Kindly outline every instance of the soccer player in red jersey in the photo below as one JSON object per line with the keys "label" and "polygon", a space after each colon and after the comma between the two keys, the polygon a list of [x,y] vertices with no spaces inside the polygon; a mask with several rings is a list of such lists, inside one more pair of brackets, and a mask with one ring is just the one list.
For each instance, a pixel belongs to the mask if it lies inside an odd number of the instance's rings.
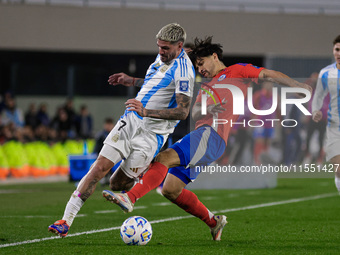
{"label": "soccer player in red jersey", "polygon": [[[185,189],[186,185],[193,181],[200,172],[195,172],[195,166],[207,166],[223,155],[227,142],[231,125],[215,125],[218,118],[235,122],[240,115],[233,114],[233,95],[229,89],[218,88],[217,84],[231,84],[237,87],[245,97],[250,80],[256,83],[258,79],[266,79],[286,86],[304,88],[311,91],[310,87],[306,84],[300,83],[279,72],[257,67],[250,64],[235,64],[227,68],[222,61],[222,45],[212,43],[212,36],[205,39],[195,39],[195,46],[191,54],[192,61],[199,73],[205,78],[213,78],[210,82],[203,84],[192,110],[192,116],[196,123],[194,130],[170,147],[157,155],[153,163],[143,177],[141,182],[136,184],[128,193],[115,193],[104,190],[103,194],[106,199],[118,205],[126,212],[132,212],[135,201],[156,187],[165,179],[162,194],[168,199],[189,213],[199,218],[207,224],[210,228],[213,240],[220,240],[223,228],[227,222],[225,215],[215,215],[209,211],[193,192]],[[205,92],[214,93],[214,97],[207,97],[206,115],[201,115],[202,105],[202,97]],[[218,103],[214,103],[215,96],[222,100]],[[142,110],[139,104],[137,112]]]}

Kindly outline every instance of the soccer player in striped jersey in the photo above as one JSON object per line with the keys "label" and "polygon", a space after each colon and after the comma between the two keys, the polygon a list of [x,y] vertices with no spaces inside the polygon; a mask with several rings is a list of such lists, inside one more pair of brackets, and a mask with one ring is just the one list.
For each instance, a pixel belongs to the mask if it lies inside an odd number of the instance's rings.
{"label": "soccer player in striped jersey", "polygon": [[[49,226],[48,230],[53,233],[65,237],[75,217],[84,203],[94,191],[97,183],[105,176],[112,167],[123,159],[125,160],[110,178],[110,186],[112,190],[129,190],[143,173],[147,170],[152,160],[166,142],[168,135],[172,133],[179,120],[185,120],[189,113],[194,83],[195,71],[190,59],[182,47],[186,37],[184,29],[178,24],[172,23],[163,27],[156,36],[159,53],[154,63],[150,65],[144,79],[137,79],[122,73],[115,74],[109,77],[109,84],[114,85],[121,84],[127,86],[142,86],[136,98],[127,100],[126,104],[127,110],[107,137],[97,159],[91,167],[88,173],[82,179],[66,206],[62,219]],[[150,174],[159,172],[156,170],[149,170]]]}
{"label": "soccer player in striped jersey", "polygon": [[319,122],[322,118],[322,113],[321,109],[325,98],[329,93],[330,101],[328,111],[328,121],[326,135],[327,139],[325,147],[326,156],[326,160],[334,164],[335,176],[335,183],[338,190],[340,193],[340,172],[339,168],[340,160],[340,34],[333,40],[333,55],[336,62],[324,68],[320,72],[312,103],[312,117],[315,122]]}
{"label": "soccer player in striped jersey", "polygon": [[[210,82],[202,85],[202,89],[215,91],[222,98],[227,100],[216,105],[211,96],[207,100],[207,115],[201,115],[201,99],[203,94],[201,89],[192,110],[192,117],[196,122],[195,129],[173,145],[157,155],[153,164],[143,177],[142,182],[136,184],[128,193],[115,193],[108,191],[104,191],[106,199],[120,206],[123,211],[131,212],[136,201],[161,183],[166,175],[162,192],[165,197],[187,212],[201,219],[210,229],[213,240],[220,241],[223,228],[227,222],[225,215],[215,215],[209,211],[193,192],[185,189],[186,185],[195,180],[199,173],[195,171],[195,166],[209,165],[223,155],[231,127],[230,125],[213,125],[214,119],[224,119],[236,121],[240,115],[233,114],[233,100],[231,92],[227,89],[214,87],[218,84],[231,83],[241,89],[245,96],[250,81],[257,82],[258,78],[269,80],[286,86],[304,88],[311,91],[311,87],[306,84],[300,83],[277,71],[257,67],[250,64],[238,64],[226,67],[222,61],[222,45],[212,43],[212,36],[202,40],[195,38],[195,46],[190,55],[195,66],[204,78],[212,78]],[[140,108],[139,112],[144,111]]]}

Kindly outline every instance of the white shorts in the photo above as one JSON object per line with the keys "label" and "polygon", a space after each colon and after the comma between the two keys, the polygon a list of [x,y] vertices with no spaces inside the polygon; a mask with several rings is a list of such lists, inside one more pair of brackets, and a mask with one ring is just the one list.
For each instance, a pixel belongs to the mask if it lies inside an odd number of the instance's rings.
{"label": "white shorts", "polygon": [[326,155],[326,160],[328,161],[335,156],[340,155],[340,131],[336,128],[327,127],[326,136],[327,137],[325,149]]}
{"label": "white shorts", "polygon": [[143,127],[142,119],[138,118],[132,111],[130,113],[123,115],[109,134],[105,140],[103,148],[99,154],[107,158],[116,164],[122,159],[125,159],[120,167],[127,176],[131,178],[136,178],[144,172],[148,167],[152,160],[157,154],[165,143],[168,135],[162,135],[156,134],[151,131],[147,130]]}

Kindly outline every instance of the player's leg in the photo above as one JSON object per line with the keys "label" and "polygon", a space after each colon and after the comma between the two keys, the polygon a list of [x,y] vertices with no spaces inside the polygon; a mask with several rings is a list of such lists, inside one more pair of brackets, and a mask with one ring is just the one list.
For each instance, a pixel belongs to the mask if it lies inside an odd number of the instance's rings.
{"label": "player's leg", "polygon": [[336,187],[340,194],[340,171],[339,167],[340,163],[340,155],[337,155],[330,160],[331,164],[333,164],[334,167],[333,168],[335,171],[335,183]]}
{"label": "player's leg", "polygon": [[99,155],[96,161],[92,165],[89,171],[82,179],[79,184],[77,188],[71,196],[66,206],[62,220],[57,221],[53,224],[49,226],[48,231],[63,237],[67,235],[69,228],[72,224],[74,219],[83,205],[86,200],[91,196],[95,189],[97,182],[105,176],[108,172],[114,165],[114,163],[101,155]]}
{"label": "player's leg", "polygon": [[327,142],[325,147],[326,155],[326,160],[333,164],[333,168],[335,172],[335,183],[336,187],[340,194],[340,170],[338,166],[339,166],[340,162],[340,154],[339,150],[340,146],[340,138],[338,134],[338,129],[336,128],[332,128],[328,127],[326,133],[327,138]]}
{"label": "player's leg", "polygon": [[255,164],[259,165],[260,163],[260,156],[264,149],[264,128],[262,127],[256,127],[258,128],[254,128],[253,133],[254,146],[253,151],[253,159]]}
{"label": "player's leg", "polygon": [[[106,190],[103,191],[103,196],[109,201],[121,207],[124,212],[132,212],[135,201],[140,198],[146,194],[160,185],[164,179],[168,171],[168,164],[171,165],[177,164],[176,163],[173,158],[176,158],[176,152],[172,149],[168,149],[157,155],[154,163],[150,165],[149,169],[144,175],[142,179],[129,191],[125,193],[116,193]],[[156,161],[160,161],[164,160],[164,162],[162,163]],[[174,156],[170,156],[170,154]]]}
{"label": "player's leg", "polygon": [[113,191],[125,191],[130,190],[133,186],[135,182],[135,179],[132,178],[127,176],[121,168],[118,168],[112,175],[110,179],[110,189]]}
{"label": "player's leg", "polygon": [[200,219],[208,225],[211,230],[211,233],[213,237],[213,240],[220,240],[223,228],[227,222],[226,220],[226,216],[222,215],[216,216],[212,213],[209,210],[198,198],[194,193],[184,188],[190,181],[187,176],[183,174],[183,170],[186,171],[183,167],[179,167],[175,168],[172,168],[172,173],[169,173],[166,178],[164,184],[162,191],[163,196],[165,197],[187,212]]}
{"label": "player's leg", "polygon": [[127,194],[133,204],[136,200],[142,197],[146,194],[153,189],[157,188],[163,181],[170,167],[178,166],[180,164],[180,160],[176,151],[170,148],[169,148],[164,151],[158,154],[155,159],[153,164],[152,162],[149,169],[144,175],[140,182],[135,185]]}

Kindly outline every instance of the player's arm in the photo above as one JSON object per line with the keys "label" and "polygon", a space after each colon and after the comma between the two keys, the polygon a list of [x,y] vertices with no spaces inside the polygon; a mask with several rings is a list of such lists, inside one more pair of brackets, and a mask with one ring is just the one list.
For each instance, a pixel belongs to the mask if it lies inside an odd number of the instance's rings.
{"label": "player's arm", "polygon": [[263,69],[260,73],[258,78],[260,79],[264,79],[272,82],[277,83],[284,86],[293,87],[302,88],[306,89],[312,93],[312,87],[304,83],[301,83],[278,71],[266,69]]}
{"label": "player's arm", "polygon": [[[207,115],[202,115],[202,106],[200,101],[196,101],[192,109],[192,118],[195,122]],[[216,103],[218,104],[208,105],[206,111],[208,115],[212,115],[212,116],[218,113],[225,111],[225,108],[222,107],[221,103]],[[223,100],[222,103],[223,104],[224,104]]]}
{"label": "player's arm", "polygon": [[130,87],[134,86],[137,87],[141,87],[143,84],[145,79],[132,77],[124,73],[118,73],[110,76],[109,75],[108,83],[111,85],[116,85],[121,84],[125,86]]}
{"label": "player's arm", "polygon": [[176,93],[176,98],[177,106],[176,108],[157,110],[144,108],[142,103],[139,101],[135,99],[131,99],[127,100],[125,104],[128,111],[134,111],[138,113],[141,117],[147,117],[163,119],[174,120],[185,120],[189,114],[191,101],[191,97],[188,96],[181,93]]}
{"label": "player's arm", "polygon": [[315,92],[312,102],[312,117],[313,121],[318,122],[322,119],[323,115],[321,109],[323,105],[324,101],[325,98],[328,93],[328,86],[323,86],[323,82],[322,75],[320,74],[316,85]]}

